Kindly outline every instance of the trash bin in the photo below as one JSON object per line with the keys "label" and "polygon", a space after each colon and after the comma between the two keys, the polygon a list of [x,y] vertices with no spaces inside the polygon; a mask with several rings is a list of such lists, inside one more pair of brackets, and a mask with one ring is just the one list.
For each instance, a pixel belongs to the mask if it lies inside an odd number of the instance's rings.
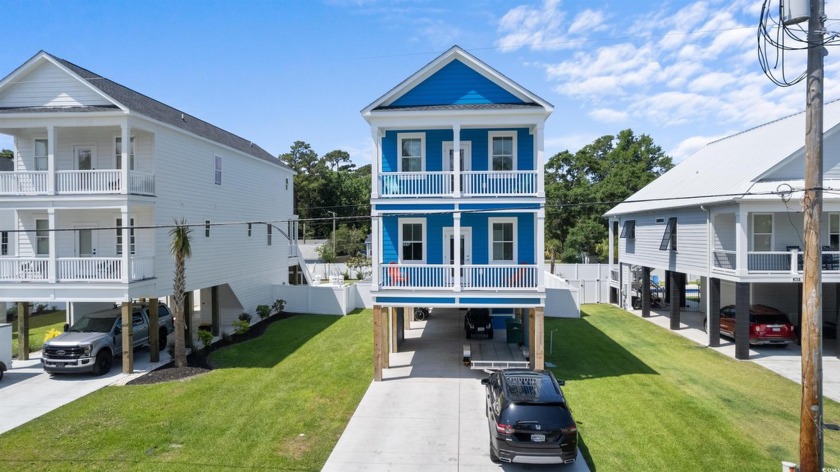
{"label": "trash bin", "polygon": [[518,344],[522,343],[522,321],[512,318],[506,319],[506,335],[507,343]]}
{"label": "trash bin", "polygon": [[12,325],[10,324],[0,323],[0,379],[2,379],[4,372],[12,367]]}

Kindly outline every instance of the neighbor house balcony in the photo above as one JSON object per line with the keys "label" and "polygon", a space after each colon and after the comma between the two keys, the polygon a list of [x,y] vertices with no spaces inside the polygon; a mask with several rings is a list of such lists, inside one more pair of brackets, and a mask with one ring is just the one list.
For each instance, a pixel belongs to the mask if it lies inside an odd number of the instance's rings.
{"label": "neighbor house balcony", "polygon": [[152,173],[130,170],[126,181],[123,177],[123,172],[118,169],[105,169],[103,170],[59,170],[54,173],[54,185],[50,183],[50,171],[24,171],[4,172],[0,173],[0,195],[81,195],[104,194],[127,194],[155,196],[155,177]]}
{"label": "neighbor house balcony", "polygon": [[[527,196],[538,196],[538,171],[526,170],[528,171],[464,171],[459,174],[449,171],[425,172],[388,172],[378,175],[380,194],[382,198],[425,197],[453,197],[458,193],[464,197]],[[460,176],[456,182],[456,175]]]}
{"label": "neighbor house balcony", "polygon": [[[77,282],[122,282],[123,259],[119,257],[64,257],[56,258],[53,270],[50,258],[16,257],[2,257],[0,261],[0,282]],[[128,281],[137,281],[154,278],[154,256],[130,256],[128,263]]]}
{"label": "neighbor house balcony", "polygon": [[[804,252],[797,247],[792,247],[788,251],[748,251],[747,256],[747,272],[751,274],[803,274]],[[736,251],[718,249],[713,252],[713,269],[718,272],[735,273],[739,270],[737,264],[738,259]],[[832,251],[825,247],[822,251],[819,265],[823,273],[833,273],[840,274],[840,251]]]}
{"label": "neighbor house balcony", "polygon": [[[458,269],[453,264],[399,264],[393,263],[379,267],[379,288],[385,290],[389,289],[434,290],[460,288],[464,290],[472,290],[485,291],[537,289],[539,282],[537,265],[463,265]],[[460,271],[460,277],[456,277],[456,270]]]}

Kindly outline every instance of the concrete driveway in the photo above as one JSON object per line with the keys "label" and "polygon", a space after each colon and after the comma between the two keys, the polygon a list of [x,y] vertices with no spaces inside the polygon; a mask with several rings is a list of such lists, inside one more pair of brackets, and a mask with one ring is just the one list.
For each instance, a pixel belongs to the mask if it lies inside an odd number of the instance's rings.
{"label": "concrete driveway", "polygon": [[[464,342],[463,315],[457,310],[434,310],[427,322],[413,322],[399,353],[390,355],[390,368],[383,371],[383,382],[372,382],[341,437],[322,470],[338,472],[355,471],[526,471],[556,470],[572,472],[589,471],[580,454],[574,464],[557,466],[494,464],[489,460],[489,433],[487,420],[484,415],[485,393],[480,381],[486,374],[463,366],[461,347]],[[499,337],[505,332],[498,330]]]}
{"label": "concrete driveway", "polygon": [[27,361],[13,360],[11,369],[6,372],[0,383],[0,434],[10,430],[42,415],[106,386],[123,384],[134,378],[169,362],[170,357],[167,351],[160,352],[160,362],[153,364],[149,362],[149,349],[135,351],[134,367],[135,374],[122,374],[120,358],[115,358],[113,367],[109,373],[98,377],[91,374],[59,375],[51,376],[42,370],[40,358],[40,352],[32,353],[32,358]]}

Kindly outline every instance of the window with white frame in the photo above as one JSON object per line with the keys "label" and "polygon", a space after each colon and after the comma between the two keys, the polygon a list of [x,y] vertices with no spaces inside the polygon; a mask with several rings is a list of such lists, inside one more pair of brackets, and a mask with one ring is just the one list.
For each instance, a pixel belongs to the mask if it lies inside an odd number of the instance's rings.
{"label": "window with white frame", "polygon": [[831,251],[840,251],[840,213],[829,213],[829,246]]}
{"label": "window with white frame", "polygon": [[425,135],[422,133],[404,133],[398,135],[399,167],[399,172],[422,172],[425,168]]}
{"label": "window with white frame", "polygon": [[490,161],[489,166],[490,170],[497,171],[511,171],[516,169],[516,132],[505,132],[489,132],[489,139]]}
{"label": "window with white frame", "polygon": [[[122,151],[122,142],[121,137],[115,137],[115,169],[121,169],[122,161],[121,157]],[[129,170],[135,170],[135,138],[131,136],[130,140],[129,151]]]}
{"label": "window with white frame", "polygon": [[772,251],[773,235],[773,214],[753,214],[753,238],[752,251]]}
{"label": "window with white frame", "polygon": [[36,237],[36,255],[41,256],[49,255],[49,221],[46,219],[35,219]]}
{"label": "window with white frame", "polygon": [[217,185],[221,185],[222,183],[222,158],[219,156],[215,156],[215,184]]}
{"label": "window with white frame", "polygon": [[0,255],[5,256],[9,254],[9,231],[2,231],[0,234]]}
{"label": "window with white frame", "polygon": [[266,225],[267,229],[267,246],[272,246],[272,226],[270,223]]}
{"label": "window with white frame", "polygon": [[[120,257],[123,253],[123,238],[122,234],[123,220],[120,218],[116,218],[116,255]],[[132,255],[136,254],[136,249],[135,230],[134,228],[135,222],[134,218],[129,218],[129,234],[130,254]]]}
{"label": "window with white frame", "polygon": [[34,139],[34,161],[36,171],[44,171],[48,170],[48,139]]}
{"label": "window with white frame", "polygon": [[510,264],[515,263],[517,255],[517,222],[516,218],[489,218],[490,238],[490,263],[503,263]]}
{"label": "window with white frame", "polygon": [[425,233],[425,227],[426,221],[422,218],[401,218],[399,222],[400,259],[400,263],[424,263],[426,256]]}

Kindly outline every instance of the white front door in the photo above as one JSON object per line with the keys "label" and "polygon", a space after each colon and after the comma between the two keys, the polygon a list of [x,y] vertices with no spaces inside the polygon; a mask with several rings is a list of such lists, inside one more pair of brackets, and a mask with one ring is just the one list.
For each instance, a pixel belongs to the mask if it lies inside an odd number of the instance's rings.
{"label": "white front door", "polygon": [[88,226],[76,226],[77,244],[76,243],[77,257],[92,257],[96,255],[96,232]]}
{"label": "white front door", "polygon": [[[443,142],[443,171],[454,171],[454,155],[453,142]],[[462,141],[460,144],[460,168],[462,172],[470,170],[471,145],[471,141]]]}
{"label": "white front door", "polygon": [[[461,227],[460,246],[460,258],[462,286],[468,286],[464,273],[463,265],[472,265],[472,232],[471,227]],[[443,228],[444,264],[455,265],[454,252],[454,231],[453,227]],[[448,282],[453,284],[454,274],[454,270],[449,272],[450,276]]]}
{"label": "white front door", "polygon": [[96,154],[96,145],[74,145],[74,151],[75,161],[77,170],[92,170],[95,164]]}

